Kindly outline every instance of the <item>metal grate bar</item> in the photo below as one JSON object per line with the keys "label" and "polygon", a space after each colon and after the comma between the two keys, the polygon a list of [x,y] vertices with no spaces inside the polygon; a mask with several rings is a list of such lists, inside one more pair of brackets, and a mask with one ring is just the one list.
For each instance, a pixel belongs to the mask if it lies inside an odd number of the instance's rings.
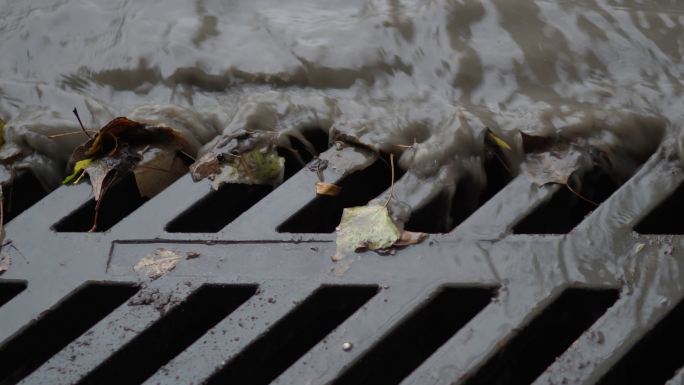
{"label": "metal grate bar", "polygon": [[[435,285],[423,283],[407,284],[408,282],[399,285],[391,285],[386,289],[382,290],[358,311],[345,321],[323,340],[303,356],[285,372],[273,383],[298,385],[303,383],[320,384],[328,383],[335,379],[355,361],[372,348],[374,341],[400,323],[403,317],[430,297],[436,290]],[[343,345],[348,342],[352,345],[352,349],[348,351],[343,351]]]}
{"label": "metal grate bar", "polygon": [[142,289],[125,304],[115,310],[87,332],[54,356],[22,382],[28,384],[74,384],[78,382],[115,352],[138,335],[141,331],[147,328],[162,317],[168,311],[178,306],[198,287],[193,284],[188,286],[183,282],[178,282],[174,285],[169,285],[168,281],[164,284],[153,282]]}
{"label": "metal grate bar", "polygon": [[673,377],[673,378],[668,381],[665,385],[684,385],[684,368],[680,368],[677,372]]}
{"label": "metal grate bar", "polygon": [[266,333],[270,327],[312,293],[319,285],[314,282],[270,281],[260,285],[257,294],[216,325],[207,333],[163,367],[147,380],[144,384],[181,384],[202,383],[258,337]]}
{"label": "metal grate bar", "polygon": [[525,290],[525,295],[518,294],[516,288],[508,288],[501,290],[495,300],[474,318],[418,368],[401,383],[404,384],[448,384],[461,383],[466,375],[473,372],[498,352],[498,350],[529,322],[529,315],[556,299],[561,292],[561,288],[551,291],[533,290],[537,295],[529,296],[530,287],[518,289]]}

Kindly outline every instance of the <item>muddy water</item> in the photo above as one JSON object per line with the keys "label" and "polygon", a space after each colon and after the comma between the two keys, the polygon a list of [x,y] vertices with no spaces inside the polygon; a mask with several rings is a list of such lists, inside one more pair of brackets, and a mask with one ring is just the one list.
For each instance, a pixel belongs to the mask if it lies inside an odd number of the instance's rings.
{"label": "muddy water", "polygon": [[396,196],[416,209],[442,189],[453,190],[454,181],[469,173],[483,184],[481,141],[487,126],[515,145],[518,128],[532,133],[580,135],[630,169],[630,160],[651,152],[665,136],[678,137],[681,119],[684,40],[684,5],[676,1],[503,1],[335,1],[331,0],[255,1],[110,1],[74,0],[21,2],[5,0],[0,8],[0,117],[7,121],[6,139],[30,148],[54,170],[60,170],[72,147],[84,139],[78,135],[49,139],[45,134],[78,130],[70,109],[77,106],[89,127],[97,128],[116,115],[124,114],[142,120],[158,121],[193,132],[197,146],[211,141],[214,136],[245,128],[290,132],[315,127],[352,137],[386,150],[399,151],[395,144],[417,145],[401,154],[400,165],[409,172],[396,185]]}

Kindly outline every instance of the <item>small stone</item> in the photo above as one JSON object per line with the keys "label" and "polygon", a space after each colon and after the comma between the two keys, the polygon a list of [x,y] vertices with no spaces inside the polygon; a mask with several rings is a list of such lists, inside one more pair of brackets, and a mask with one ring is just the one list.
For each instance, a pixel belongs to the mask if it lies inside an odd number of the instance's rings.
{"label": "small stone", "polygon": [[343,342],[342,349],[345,351],[351,351],[353,347],[353,344],[349,342],[345,342],[344,344]]}

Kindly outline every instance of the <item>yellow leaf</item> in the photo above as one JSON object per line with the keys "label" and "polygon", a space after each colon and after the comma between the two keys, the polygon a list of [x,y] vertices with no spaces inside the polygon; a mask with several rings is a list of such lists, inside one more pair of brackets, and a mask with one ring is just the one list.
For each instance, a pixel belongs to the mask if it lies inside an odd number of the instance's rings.
{"label": "yellow leaf", "polygon": [[92,159],[84,159],[77,162],[76,163],[74,167],[73,173],[65,178],[63,182],[66,185],[70,183],[76,178],[92,163]]}

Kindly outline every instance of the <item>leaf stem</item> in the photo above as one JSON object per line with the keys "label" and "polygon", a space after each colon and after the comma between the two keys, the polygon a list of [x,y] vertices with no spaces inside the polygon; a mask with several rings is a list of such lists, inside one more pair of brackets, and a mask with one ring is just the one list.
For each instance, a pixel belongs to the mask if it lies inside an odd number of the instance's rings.
{"label": "leaf stem", "polygon": [[93,137],[87,132],[89,131],[85,129],[83,124],[78,113],[77,108],[74,108],[73,111],[78,121],[83,132],[89,139],[93,139]]}

